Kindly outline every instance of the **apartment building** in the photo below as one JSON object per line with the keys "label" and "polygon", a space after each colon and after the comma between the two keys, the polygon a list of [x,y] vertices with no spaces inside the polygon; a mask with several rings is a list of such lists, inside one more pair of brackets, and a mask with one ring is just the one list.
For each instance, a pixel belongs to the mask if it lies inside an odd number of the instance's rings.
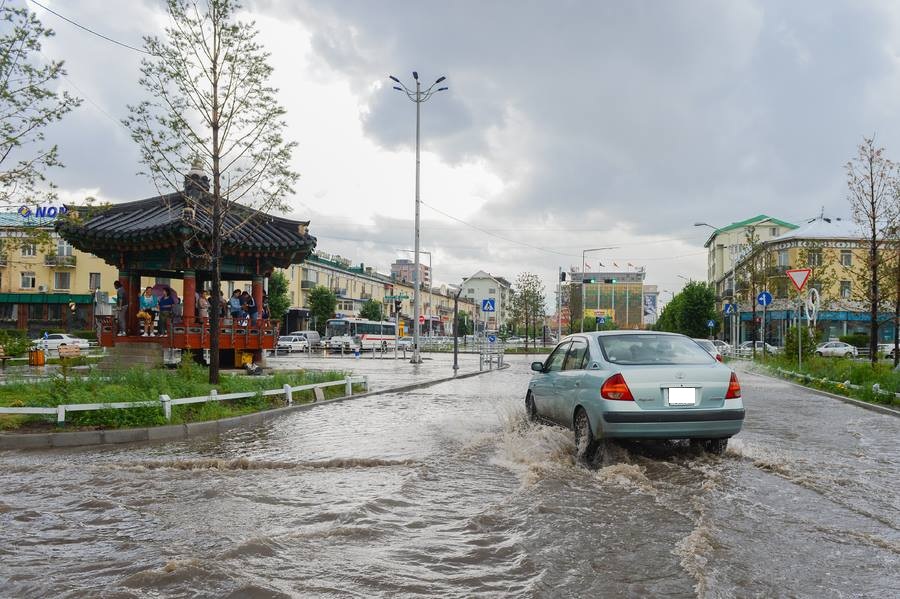
{"label": "apartment building", "polygon": [[[505,328],[511,313],[511,284],[503,277],[490,274],[485,271],[478,271],[463,281],[461,297],[464,297],[473,304],[478,330],[485,328],[490,331],[499,331]],[[482,302],[488,299],[493,299],[495,308],[494,312],[482,312]]]}

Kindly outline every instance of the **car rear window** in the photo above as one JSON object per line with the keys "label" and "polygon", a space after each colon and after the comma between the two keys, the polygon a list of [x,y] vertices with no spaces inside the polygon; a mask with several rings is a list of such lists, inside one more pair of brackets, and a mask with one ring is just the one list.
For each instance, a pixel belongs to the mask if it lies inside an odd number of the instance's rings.
{"label": "car rear window", "polygon": [[715,361],[710,354],[689,338],[677,336],[649,334],[631,334],[627,335],[598,336],[598,342],[606,360],[611,363],[627,365],[672,364],[704,364]]}

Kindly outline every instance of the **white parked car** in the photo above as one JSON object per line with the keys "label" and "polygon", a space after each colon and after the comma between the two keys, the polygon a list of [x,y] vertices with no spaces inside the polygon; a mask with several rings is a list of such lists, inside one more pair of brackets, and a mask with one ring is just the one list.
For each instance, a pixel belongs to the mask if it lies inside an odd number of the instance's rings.
{"label": "white parked car", "polygon": [[62,346],[75,346],[83,350],[89,349],[90,345],[88,340],[72,336],[67,334],[53,333],[41,338],[31,340],[34,345],[50,351],[55,351]]}
{"label": "white parked car", "polygon": [[307,351],[309,348],[309,344],[305,336],[296,335],[280,336],[277,342],[276,348],[290,352],[299,351]]}
{"label": "white parked car", "polygon": [[846,343],[838,341],[832,341],[821,344],[817,347],[815,353],[819,356],[844,357],[858,357],[858,351],[856,347]]}
{"label": "white parked car", "polygon": [[721,355],[731,355],[733,349],[731,345],[726,342],[721,340],[716,339],[711,341],[715,346]]}
{"label": "white parked car", "polygon": [[[773,346],[762,341],[755,341],[755,347],[757,355],[763,354],[764,347],[767,354],[777,354],[782,352],[784,348]],[[747,357],[753,354],[753,341],[745,341],[738,346],[736,353],[737,355]]]}
{"label": "white parked car", "polygon": [[882,344],[878,344],[877,348],[878,356],[888,359],[893,359],[894,345],[893,343],[886,343]]}

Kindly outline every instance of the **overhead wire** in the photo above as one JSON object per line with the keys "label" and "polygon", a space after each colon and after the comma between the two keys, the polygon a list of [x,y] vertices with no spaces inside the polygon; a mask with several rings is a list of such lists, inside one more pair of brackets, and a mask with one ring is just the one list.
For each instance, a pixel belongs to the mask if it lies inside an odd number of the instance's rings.
{"label": "overhead wire", "polygon": [[114,39],[91,29],[55,11],[35,0],[28,0],[32,3],[46,11],[71,24],[93,35],[120,46],[131,50],[137,52],[152,56],[153,54],[143,49],[132,46]]}

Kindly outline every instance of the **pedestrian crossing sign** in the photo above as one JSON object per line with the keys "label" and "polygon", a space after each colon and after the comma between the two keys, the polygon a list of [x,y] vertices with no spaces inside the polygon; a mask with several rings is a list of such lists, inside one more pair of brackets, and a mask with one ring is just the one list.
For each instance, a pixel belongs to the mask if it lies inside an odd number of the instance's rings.
{"label": "pedestrian crossing sign", "polygon": [[483,299],[482,302],[482,309],[481,307],[482,312],[496,312],[495,303],[496,299],[490,298],[492,299]]}

